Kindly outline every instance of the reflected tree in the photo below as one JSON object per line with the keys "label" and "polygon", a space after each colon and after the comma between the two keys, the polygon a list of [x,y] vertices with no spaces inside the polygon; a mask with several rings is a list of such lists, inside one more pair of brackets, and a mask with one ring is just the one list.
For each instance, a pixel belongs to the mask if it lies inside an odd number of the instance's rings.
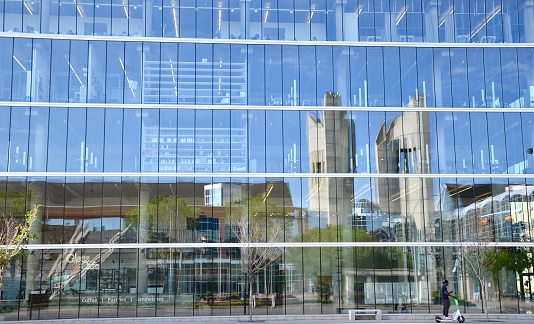
{"label": "reflected tree", "polygon": [[460,241],[458,244],[458,255],[466,268],[465,270],[476,277],[480,286],[480,293],[482,301],[482,312],[486,314],[486,320],[489,321],[488,304],[488,284],[492,278],[493,272],[498,262],[498,254],[493,244],[495,241],[495,237],[490,219],[486,217],[482,217],[478,215],[471,214],[462,220],[459,230],[459,235]]}
{"label": "reflected tree", "polygon": [[[283,208],[269,201],[260,195],[247,200],[241,200],[231,203],[226,207],[227,219],[232,229],[232,233],[240,245],[241,263],[241,271],[246,275],[249,286],[249,298],[253,297],[253,287],[256,276],[266,269],[278,259],[282,254],[282,248],[274,246],[271,243],[283,242],[283,234],[290,231],[290,221],[284,217]],[[249,300],[249,321],[252,321],[252,304]],[[253,243],[266,243],[260,246]]]}
{"label": "reflected tree", "polygon": [[13,258],[21,254],[24,245],[32,235],[32,226],[37,219],[40,206],[36,206],[31,210],[26,213],[24,217],[19,217],[12,215],[3,214],[0,219],[0,296],[2,291],[2,286],[3,272],[10,263]]}
{"label": "reflected tree", "polygon": [[[139,237],[146,236],[146,243],[175,243],[196,242],[195,226],[190,225],[195,223],[200,214],[200,209],[187,205],[186,200],[182,197],[168,197],[161,195],[155,195],[148,203],[141,206],[130,211],[126,214],[126,220],[127,226],[131,227]],[[184,251],[181,249],[175,249],[179,256],[177,277],[176,284],[177,284],[176,291],[180,293],[180,278]],[[159,250],[154,257],[174,260],[174,256],[173,252]],[[146,276],[140,275],[140,280],[146,280]]]}

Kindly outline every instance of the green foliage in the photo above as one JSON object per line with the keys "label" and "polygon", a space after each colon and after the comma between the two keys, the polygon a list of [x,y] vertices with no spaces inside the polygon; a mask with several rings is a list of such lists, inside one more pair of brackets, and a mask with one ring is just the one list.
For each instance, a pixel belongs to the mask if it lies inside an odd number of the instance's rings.
{"label": "green foliage", "polygon": [[138,226],[138,222],[140,221],[140,215],[148,215],[148,229],[162,228],[169,229],[169,225],[172,221],[173,229],[186,229],[187,218],[195,219],[200,215],[200,209],[188,206],[186,200],[182,197],[166,197],[162,195],[155,195],[149,203],[134,209],[133,209],[126,214],[126,223],[130,226]]}
{"label": "green foliage", "polygon": [[492,263],[487,263],[485,266],[490,270],[496,279],[499,275],[501,270],[504,269],[508,271],[512,271],[516,272],[521,273],[532,266],[533,261],[530,254],[526,248],[518,247],[513,247],[511,248],[498,249],[487,252],[490,256],[489,259],[495,261]]}
{"label": "green foliage", "polygon": [[8,305],[3,305],[1,306],[0,307],[0,313],[8,313],[16,309],[12,306]]}
{"label": "green foliage", "polygon": [[17,256],[22,252],[24,244],[32,237],[32,226],[37,219],[40,206],[37,206],[26,213],[24,219],[18,219],[14,217],[3,216],[0,220],[0,288],[1,286],[1,280],[3,272],[12,259]]}
{"label": "green foliage", "polygon": [[[389,247],[385,248],[379,247],[334,248],[330,247],[309,247],[305,248],[290,248],[291,262],[297,266],[303,273],[315,275],[332,275],[339,258],[347,262],[351,262],[351,265],[360,269],[386,269],[390,268],[403,267],[403,254],[402,250],[396,247]],[[296,238],[295,241],[300,242],[372,242],[373,238],[371,234],[359,229],[353,229],[349,226],[329,226],[324,228],[312,228],[303,233],[301,237]],[[411,263],[411,258],[409,254],[407,257],[408,263]],[[302,269],[302,260],[304,260],[304,269]]]}

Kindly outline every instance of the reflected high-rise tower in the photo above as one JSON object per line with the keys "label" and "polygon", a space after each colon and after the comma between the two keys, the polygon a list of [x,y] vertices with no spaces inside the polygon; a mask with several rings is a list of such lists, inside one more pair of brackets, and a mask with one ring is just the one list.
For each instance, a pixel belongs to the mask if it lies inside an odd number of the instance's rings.
{"label": "reflected high-rise tower", "polygon": [[[356,160],[353,155],[354,123],[346,111],[323,110],[319,115],[308,114],[307,124],[310,166],[312,173],[348,173],[352,168],[351,164]],[[353,190],[353,180],[349,178],[345,179],[339,178],[318,177],[310,179],[310,193],[314,196],[310,196],[310,213],[316,212],[322,226],[331,225],[347,225],[351,223]],[[341,106],[341,98],[338,93],[326,92],[324,96],[324,103],[325,107]]]}

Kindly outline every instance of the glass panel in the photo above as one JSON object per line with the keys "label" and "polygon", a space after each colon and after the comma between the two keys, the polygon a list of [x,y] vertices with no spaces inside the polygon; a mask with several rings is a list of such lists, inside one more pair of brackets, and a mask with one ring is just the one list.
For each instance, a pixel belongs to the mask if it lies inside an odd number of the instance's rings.
{"label": "glass panel", "polygon": [[2,77],[0,87],[0,101],[11,101],[12,95],[12,84],[17,84],[21,82],[19,73],[13,73],[22,67],[13,67],[18,64],[13,54],[13,47],[14,43],[12,38],[0,38],[0,45],[4,50],[0,52],[0,73]]}
{"label": "glass panel", "polygon": [[87,80],[88,62],[88,43],[84,41],[71,41],[70,43],[71,49],[68,62],[67,62],[69,69],[69,102],[87,102],[87,90],[88,84]]}
{"label": "glass panel", "polygon": [[47,171],[56,172],[66,171],[67,155],[67,124],[64,122],[68,120],[68,114],[69,110],[66,108],[50,108],[50,118],[48,128],[48,147],[46,153],[48,157],[47,166]]}
{"label": "glass panel", "polygon": [[53,102],[68,102],[69,90],[69,77],[70,69],[67,58],[69,57],[69,42],[61,40],[53,40],[52,43],[51,71],[50,88],[50,100]]}
{"label": "glass panel", "polygon": [[[9,161],[11,153],[11,146],[10,144],[11,140],[9,136],[10,132],[11,111],[11,107],[0,107],[0,137],[5,139],[4,141],[0,141],[0,172],[4,172],[8,171]],[[0,207],[2,204],[2,198],[0,195]]]}

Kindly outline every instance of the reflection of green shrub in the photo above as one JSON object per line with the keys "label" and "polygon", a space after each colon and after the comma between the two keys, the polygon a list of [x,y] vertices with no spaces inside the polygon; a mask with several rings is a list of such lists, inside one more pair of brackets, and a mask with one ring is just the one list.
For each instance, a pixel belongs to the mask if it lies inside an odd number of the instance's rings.
{"label": "reflection of green shrub", "polygon": [[2,305],[4,306],[0,306],[0,313],[7,313],[12,311],[16,309],[15,308],[11,306],[7,305]]}
{"label": "reflection of green shrub", "polygon": [[321,303],[330,303],[334,302],[331,299],[332,295],[332,291],[331,286],[329,283],[320,283],[318,289],[317,301]]}

